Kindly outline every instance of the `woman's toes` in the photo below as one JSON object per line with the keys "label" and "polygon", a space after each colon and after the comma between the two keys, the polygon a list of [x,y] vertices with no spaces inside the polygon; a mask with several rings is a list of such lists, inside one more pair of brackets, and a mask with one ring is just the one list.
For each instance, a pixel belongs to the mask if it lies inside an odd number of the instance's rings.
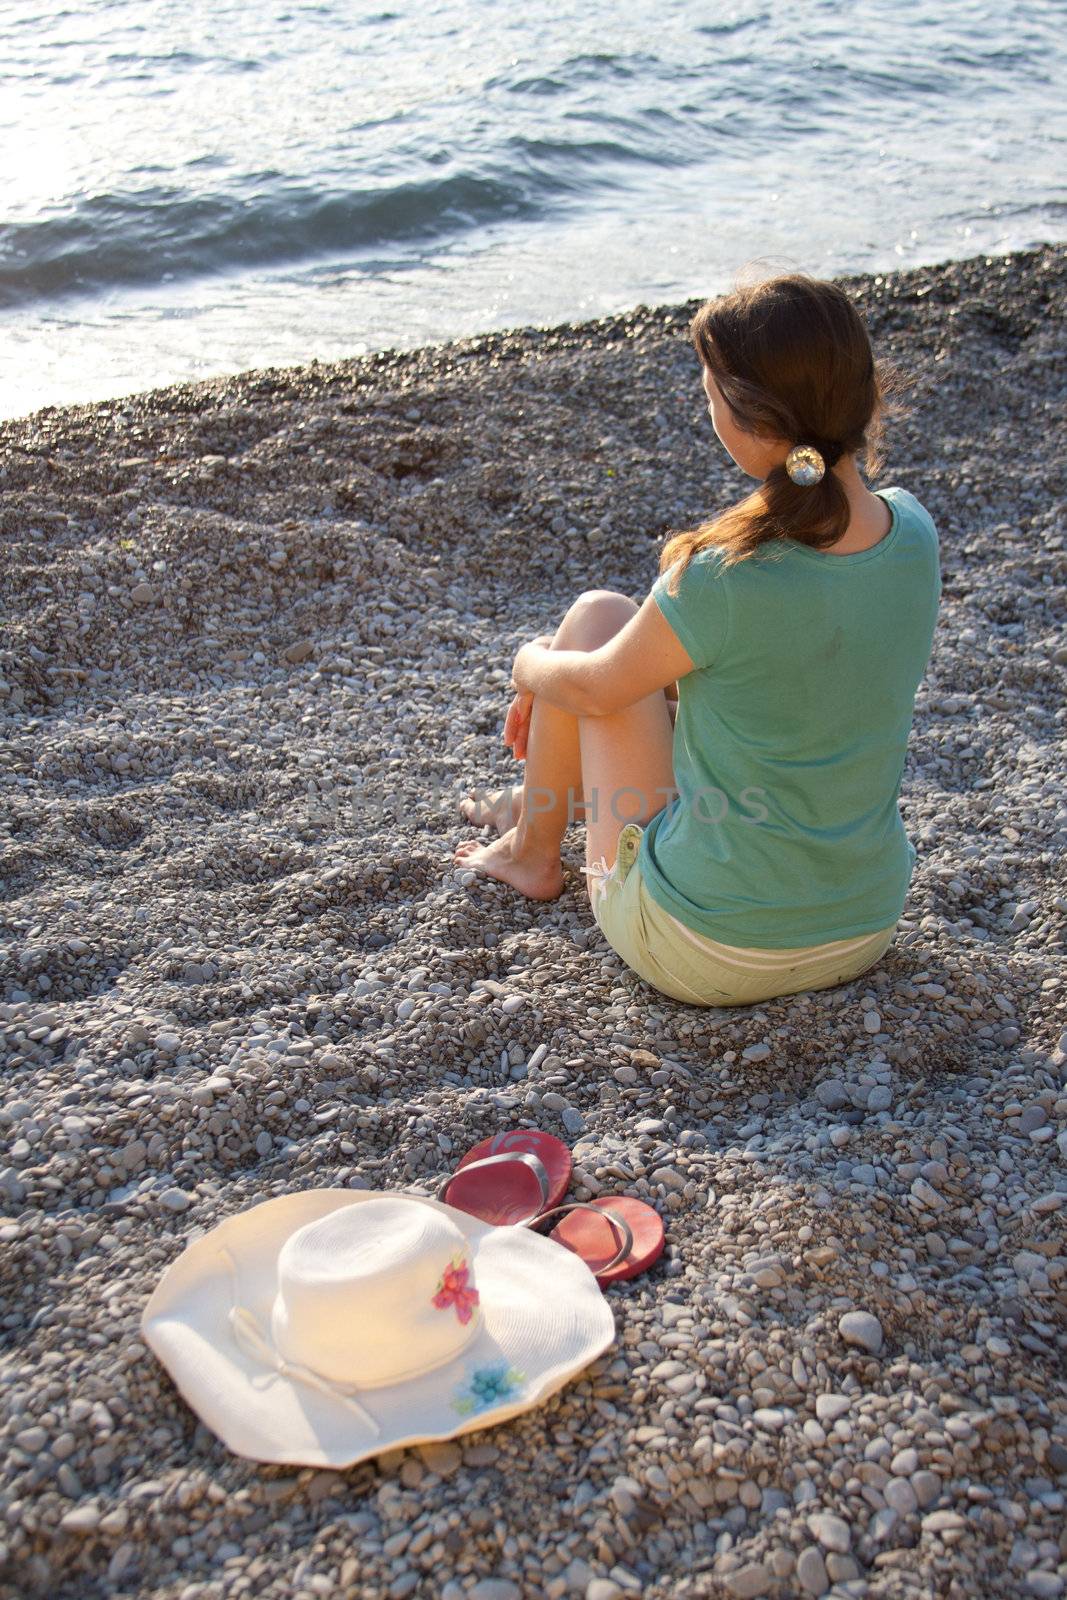
{"label": "woman's toes", "polygon": [[487,800],[485,796],[479,796],[471,794],[460,800],[459,809],[464,818],[473,826],[483,828],[489,826],[494,820],[495,814],[492,800]]}
{"label": "woman's toes", "polygon": [[563,872],[558,857],[553,861],[513,855],[515,836],[513,829],[508,834],[487,844],[472,844],[461,856],[457,853],[456,862],[483,875],[495,878],[511,885],[528,897],[540,900],[555,899],[563,890]]}
{"label": "woman's toes", "polygon": [[479,828],[495,827],[502,834],[516,823],[521,807],[522,785],[516,785],[487,795],[468,795],[459,801],[459,811],[468,823]]}

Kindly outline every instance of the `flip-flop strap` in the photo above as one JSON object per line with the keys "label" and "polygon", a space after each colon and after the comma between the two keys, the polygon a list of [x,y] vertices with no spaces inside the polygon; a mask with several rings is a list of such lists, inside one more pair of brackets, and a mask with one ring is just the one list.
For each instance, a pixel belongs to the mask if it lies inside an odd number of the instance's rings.
{"label": "flip-flop strap", "polygon": [[537,1156],[529,1152],[510,1151],[496,1154],[463,1165],[454,1172],[445,1176],[438,1186],[438,1193],[444,1201],[449,1187],[457,1179],[468,1173],[501,1165],[519,1163],[532,1172],[539,1186],[540,1198],[537,1208],[527,1216],[508,1226],[526,1226],[539,1219],[550,1194],[550,1181],[546,1168]]}
{"label": "flip-flop strap", "polygon": [[621,1215],[606,1208],[598,1207],[585,1202],[572,1202],[543,1213],[537,1220],[541,1222],[553,1217],[579,1210],[588,1211],[597,1216],[607,1220],[617,1238],[621,1237],[622,1242],[615,1256],[608,1262],[594,1269],[594,1275],[598,1276],[612,1269],[631,1255],[634,1243],[631,1229]]}

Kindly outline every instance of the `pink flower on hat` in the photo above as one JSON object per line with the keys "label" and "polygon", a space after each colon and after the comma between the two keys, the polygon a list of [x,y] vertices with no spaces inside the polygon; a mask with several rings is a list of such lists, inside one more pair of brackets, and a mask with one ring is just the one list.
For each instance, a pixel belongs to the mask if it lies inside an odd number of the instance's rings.
{"label": "pink flower on hat", "polygon": [[474,1308],[479,1302],[478,1290],[468,1286],[469,1266],[459,1257],[444,1272],[432,1303],[442,1311],[454,1305],[460,1323],[465,1325],[470,1321]]}

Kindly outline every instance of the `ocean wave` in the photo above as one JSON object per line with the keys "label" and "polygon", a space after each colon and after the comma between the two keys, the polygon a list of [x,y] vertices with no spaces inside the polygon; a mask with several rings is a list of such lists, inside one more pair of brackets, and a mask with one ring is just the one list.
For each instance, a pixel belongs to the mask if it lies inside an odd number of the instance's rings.
{"label": "ocean wave", "polygon": [[[315,183],[275,169],[222,177],[212,186],[209,174],[225,164],[211,152],[189,161],[179,173],[153,165],[130,166],[131,188],[85,194],[32,219],[0,221],[0,308],[121,287],[321,261],[357,260],[364,252],[457,236],[497,222],[540,218],[581,198],[587,203],[620,190],[636,168],[675,167],[692,159],[672,117],[656,112],[631,117],[592,110],[568,113],[541,137],[518,129],[499,136],[493,148],[479,149],[480,139],[456,140],[457,148],[431,147],[424,129],[413,130],[378,153],[372,167],[379,184],[349,189],[343,167],[333,179],[323,171]],[[354,125],[351,136],[406,119],[400,114]]]}
{"label": "ocean wave", "polygon": [[294,179],[267,179],[261,188],[251,178],[236,192],[190,192],[174,186],[155,186],[139,192],[93,194],[80,199],[62,214],[0,226],[0,305],[13,306],[119,286],[179,279],[259,266],[266,268],[331,256],[348,256],[398,241],[434,240],[501,220],[538,216],[574,186],[533,169],[519,176],[483,176],[469,172],[425,178],[360,192],[328,192]]}

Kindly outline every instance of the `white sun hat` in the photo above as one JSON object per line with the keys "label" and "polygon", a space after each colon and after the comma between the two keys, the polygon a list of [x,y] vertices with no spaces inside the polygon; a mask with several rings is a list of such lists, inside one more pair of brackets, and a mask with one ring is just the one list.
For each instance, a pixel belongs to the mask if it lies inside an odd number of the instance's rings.
{"label": "white sun hat", "polygon": [[438,1202],[407,1194],[320,1188],[276,1198],[230,1218],[192,1243],[165,1272],[142,1315],[141,1333],[194,1411],[236,1454],[265,1462],[342,1467],[393,1448],[450,1437],[514,1417],[546,1400],[612,1343],[615,1321],[591,1271],[577,1255],[527,1228],[493,1226]]}

